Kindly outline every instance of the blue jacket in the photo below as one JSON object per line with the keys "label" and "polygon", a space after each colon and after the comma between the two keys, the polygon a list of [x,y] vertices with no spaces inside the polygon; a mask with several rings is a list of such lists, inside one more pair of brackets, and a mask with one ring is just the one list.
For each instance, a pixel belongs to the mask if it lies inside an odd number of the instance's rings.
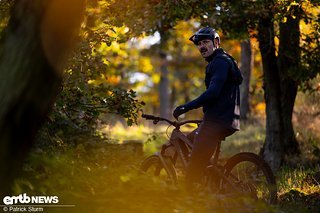
{"label": "blue jacket", "polygon": [[197,98],[184,105],[187,110],[195,109],[203,106],[204,118],[205,121],[212,121],[220,124],[235,130],[240,130],[240,124],[239,120],[240,116],[240,91],[239,86],[242,81],[242,75],[234,59],[220,48],[215,50],[211,56],[207,58],[208,64],[206,68],[205,83],[206,87],[206,91]]}

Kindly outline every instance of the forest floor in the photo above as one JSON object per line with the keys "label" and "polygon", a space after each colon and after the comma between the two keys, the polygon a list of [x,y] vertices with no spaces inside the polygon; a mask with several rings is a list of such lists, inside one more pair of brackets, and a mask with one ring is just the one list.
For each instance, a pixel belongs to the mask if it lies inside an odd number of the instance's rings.
{"label": "forest floor", "polygon": [[[25,164],[21,177],[16,180],[14,190],[16,194],[41,195],[54,195],[59,197],[59,204],[66,205],[75,205],[71,207],[45,207],[46,212],[178,212],[318,212],[320,205],[320,186],[314,174],[320,170],[319,160],[314,146],[320,147],[320,142],[316,140],[304,148],[304,157],[297,157],[291,161],[291,165],[284,166],[276,175],[278,190],[278,205],[270,206],[240,197],[235,198],[221,195],[214,195],[206,193],[191,194],[185,191],[183,187],[169,185],[158,179],[139,174],[139,165],[144,158],[158,149],[166,140],[165,127],[154,129],[150,127],[135,126],[130,128],[123,128],[119,125],[110,129],[106,128],[101,131],[103,134],[99,136],[77,135],[74,139],[75,145],[69,145],[60,143],[49,148],[37,147],[31,153]],[[256,121],[253,123],[243,126],[243,130],[228,138],[222,145],[222,158],[228,157],[240,151],[249,151],[258,153],[263,143],[264,136],[263,125]],[[144,142],[143,149],[123,144],[126,140],[133,139]],[[107,134],[107,139],[101,136]],[[112,132],[113,138],[108,134]]]}

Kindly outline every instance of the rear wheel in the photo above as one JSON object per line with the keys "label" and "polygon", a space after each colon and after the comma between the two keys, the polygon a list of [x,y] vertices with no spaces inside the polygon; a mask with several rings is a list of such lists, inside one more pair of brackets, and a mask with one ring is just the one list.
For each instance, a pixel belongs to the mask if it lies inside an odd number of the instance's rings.
{"label": "rear wheel", "polygon": [[163,180],[169,184],[176,184],[177,182],[177,177],[174,166],[173,165],[170,159],[166,158],[162,158],[165,162],[165,166],[158,155],[152,155],[144,160],[141,165],[140,170],[144,173],[151,176],[156,176]]}
{"label": "rear wheel", "polygon": [[253,153],[244,152],[235,155],[228,160],[225,166],[224,173],[227,179],[222,179],[221,186],[222,191],[229,193],[237,192],[243,194],[249,195],[255,199],[263,201],[270,204],[275,204],[277,199],[277,190],[275,178],[271,169],[267,163],[259,156]]}

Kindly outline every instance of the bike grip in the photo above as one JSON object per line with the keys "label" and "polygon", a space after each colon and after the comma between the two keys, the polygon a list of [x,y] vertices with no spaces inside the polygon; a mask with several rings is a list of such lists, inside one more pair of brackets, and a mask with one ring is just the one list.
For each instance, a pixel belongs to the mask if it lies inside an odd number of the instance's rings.
{"label": "bike grip", "polygon": [[144,114],[142,114],[142,116],[143,118],[152,120],[156,119],[156,117],[152,115]]}

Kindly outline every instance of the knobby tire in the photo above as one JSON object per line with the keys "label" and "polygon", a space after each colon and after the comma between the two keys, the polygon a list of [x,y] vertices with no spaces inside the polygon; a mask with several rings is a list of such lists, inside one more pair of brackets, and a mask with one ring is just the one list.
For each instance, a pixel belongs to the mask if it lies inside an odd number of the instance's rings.
{"label": "knobby tire", "polygon": [[[229,159],[224,167],[224,172],[225,176],[227,176],[229,180],[234,181],[234,185],[244,191],[249,192],[253,195],[253,193],[256,199],[262,200],[270,204],[275,204],[277,200],[277,192],[276,181],[272,171],[270,167],[263,158],[253,153],[243,152],[244,153],[239,153],[233,156]],[[242,163],[251,163],[252,174],[249,174],[250,171],[241,171],[241,167]],[[259,193],[255,185],[262,184],[261,179],[265,181],[265,189],[260,194],[261,197],[258,196]],[[241,175],[246,176],[254,175],[258,176],[258,172],[260,180],[256,179],[255,181],[252,176],[250,181],[241,179]],[[228,183],[224,180],[222,180],[222,187],[226,187]]]}

